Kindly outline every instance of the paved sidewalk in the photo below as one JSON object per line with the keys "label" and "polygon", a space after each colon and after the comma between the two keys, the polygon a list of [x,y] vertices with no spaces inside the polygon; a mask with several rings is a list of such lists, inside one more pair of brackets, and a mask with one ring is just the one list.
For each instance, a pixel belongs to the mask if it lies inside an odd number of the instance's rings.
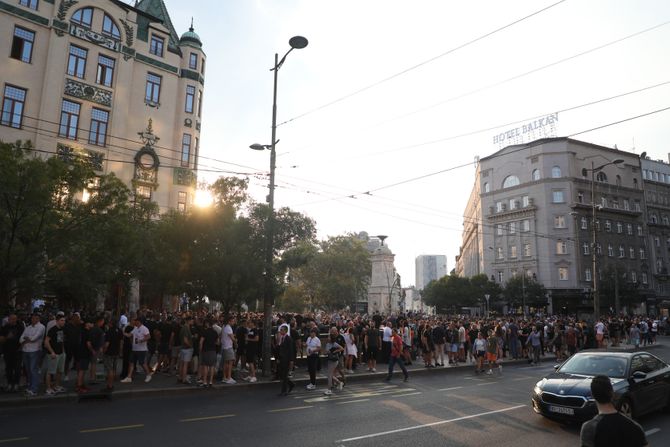
{"label": "paved sidewalk", "polygon": [[[127,384],[116,382],[112,398],[125,397],[152,396],[170,395],[181,393],[202,393],[221,392],[228,388],[255,387],[263,386],[280,388],[279,381],[274,380],[270,377],[262,377],[259,373],[257,383],[250,383],[242,379],[248,375],[244,372],[235,371],[233,377],[239,380],[237,384],[232,385],[216,382],[211,389],[200,388],[195,385],[178,384],[175,375],[156,373],[148,384],[144,382],[145,376],[143,371],[134,374],[133,383]],[[45,389],[43,383],[39,395],[34,397],[27,397],[21,392],[10,393],[5,391],[0,391],[0,406],[14,406],[51,403],[76,402],[80,396],[74,391],[75,373],[71,371],[69,380],[62,383],[67,392],[54,396],[49,396],[44,393]],[[470,362],[450,366],[426,368],[420,358],[407,367],[411,378],[414,374],[445,374],[456,372],[474,371],[474,364]],[[367,372],[367,366],[361,366],[352,374],[347,374],[346,378],[349,383],[368,380],[383,380],[387,373],[388,364],[378,364],[377,372]],[[293,374],[292,380],[299,386],[304,386],[310,381],[304,359],[299,358],[297,367]],[[653,349],[657,347],[670,346],[670,337],[660,337],[656,345],[643,346],[640,350]],[[504,358],[502,364],[527,364],[529,360]],[[553,354],[547,353],[541,360],[544,365],[557,363]],[[104,381],[101,377],[99,383],[88,385],[92,392],[104,389]],[[327,377],[323,374],[325,368],[317,374],[317,382],[320,387],[325,384]],[[619,350],[632,351],[634,346],[622,345],[617,348],[610,348],[610,350]],[[394,378],[400,380],[403,374],[396,365]],[[4,362],[0,360],[0,371],[4,371]],[[97,370],[101,373],[103,368],[100,363]]]}

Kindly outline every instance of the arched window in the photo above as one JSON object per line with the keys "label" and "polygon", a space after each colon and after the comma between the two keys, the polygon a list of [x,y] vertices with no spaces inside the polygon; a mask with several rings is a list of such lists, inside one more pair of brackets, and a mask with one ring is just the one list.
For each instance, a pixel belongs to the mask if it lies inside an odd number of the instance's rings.
{"label": "arched window", "polygon": [[653,213],[650,217],[650,221],[652,224],[656,224],[658,221],[658,219],[656,215],[654,214]]}
{"label": "arched window", "polygon": [[621,186],[621,177],[620,175],[616,175],[616,186]]}
{"label": "arched window", "polygon": [[115,24],[113,20],[109,15],[105,14],[103,19],[102,34],[103,34],[118,40],[121,38],[119,29],[117,25]]}
{"label": "arched window", "polygon": [[635,189],[638,189],[638,181],[635,177],[633,180],[633,184]]}
{"label": "arched window", "polygon": [[600,182],[607,183],[607,177],[605,173],[603,172],[598,172],[596,176],[596,181]]}
{"label": "arched window", "polygon": [[532,172],[532,180],[535,181],[540,180],[541,178],[540,170],[538,169],[534,169]]}
{"label": "arched window", "polygon": [[488,182],[485,182],[484,185],[484,193],[486,193],[490,192],[490,186]]}
{"label": "arched window", "polygon": [[552,178],[559,178],[562,176],[561,169],[559,166],[555,166],[553,167],[552,168]]}
{"label": "arched window", "polygon": [[76,11],[71,17],[71,21],[76,23],[90,28],[92,24],[93,8],[87,7],[86,8],[82,8]]}
{"label": "arched window", "polygon": [[507,188],[519,185],[520,183],[519,179],[517,176],[511,175],[504,179],[502,186],[503,188]]}

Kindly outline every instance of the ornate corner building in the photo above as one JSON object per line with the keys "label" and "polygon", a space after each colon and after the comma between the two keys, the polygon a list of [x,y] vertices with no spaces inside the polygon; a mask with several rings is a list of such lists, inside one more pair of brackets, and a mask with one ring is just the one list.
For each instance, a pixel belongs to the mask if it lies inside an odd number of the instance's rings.
{"label": "ornate corner building", "polygon": [[[612,311],[616,305],[630,312],[658,314],[659,309],[668,307],[668,261],[670,254],[670,164],[652,161],[641,155],[567,138],[547,138],[524,144],[512,145],[479,160],[474,186],[464,213],[464,227],[460,251],[456,259],[456,273],[468,277],[483,273],[502,285],[519,274],[543,283],[548,292],[547,297],[534,297],[537,309],[557,313],[590,314],[593,310],[593,285],[597,282],[602,312]],[[516,303],[507,303],[503,311],[521,311],[521,296]]]}
{"label": "ornate corner building", "polygon": [[151,200],[158,204],[161,212],[173,209],[184,211],[193,203],[196,185],[206,56],[199,37],[192,27],[179,37],[175,31],[163,0],[141,0],[133,6],[118,0],[0,0],[0,57],[4,58],[0,68],[0,87],[2,91],[2,114],[0,118],[0,140],[9,142],[30,140],[37,154],[44,156],[87,157],[99,174],[113,173],[131,188],[137,200]]}

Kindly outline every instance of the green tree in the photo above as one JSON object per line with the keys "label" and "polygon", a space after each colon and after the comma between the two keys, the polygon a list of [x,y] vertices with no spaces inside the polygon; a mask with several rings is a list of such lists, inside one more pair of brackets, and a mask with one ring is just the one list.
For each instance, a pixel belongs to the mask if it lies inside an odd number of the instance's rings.
{"label": "green tree", "polygon": [[312,308],[341,309],[347,306],[352,306],[366,296],[371,273],[371,266],[370,255],[364,242],[353,235],[331,237],[315,246],[299,246],[294,250],[287,252],[288,258],[293,260],[297,259],[303,264],[299,267],[290,269],[290,294],[301,292],[305,302]]}
{"label": "green tree", "polygon": [[520,274],[508,280],[503,291],[503,295],[512,308],[516,308],[522,305],[525,300],[525,305],[531,307],[546,306],[547,302],[546,295],[546,290],[543,284],[527,276],[522,278]]}
{"label": "green tree", "polygon": [[52,250],[65,249],[68,244],[67,236],[78,230],[83,214],[76,212],[79,205],[74,199],[75,193],[82,190],[94,175],[86,159],[73,157],[68,164],[55,156],[44,160],[32,152],[29,142],[12,144],[0,143],[0,304],[6,304],[17,297],[27,300],[33,295],[42,291],[49,263],[48,252]]}

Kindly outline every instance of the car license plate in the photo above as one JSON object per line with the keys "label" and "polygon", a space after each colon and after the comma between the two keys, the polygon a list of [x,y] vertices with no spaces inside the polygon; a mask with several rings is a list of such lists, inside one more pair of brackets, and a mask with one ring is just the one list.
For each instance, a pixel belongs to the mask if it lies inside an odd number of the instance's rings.
{"label": "car license plate", "polygon": [[549,406],[549,411],[555,413],[570,415],[574,415],[574,410],[575,409],[558,406]]}

